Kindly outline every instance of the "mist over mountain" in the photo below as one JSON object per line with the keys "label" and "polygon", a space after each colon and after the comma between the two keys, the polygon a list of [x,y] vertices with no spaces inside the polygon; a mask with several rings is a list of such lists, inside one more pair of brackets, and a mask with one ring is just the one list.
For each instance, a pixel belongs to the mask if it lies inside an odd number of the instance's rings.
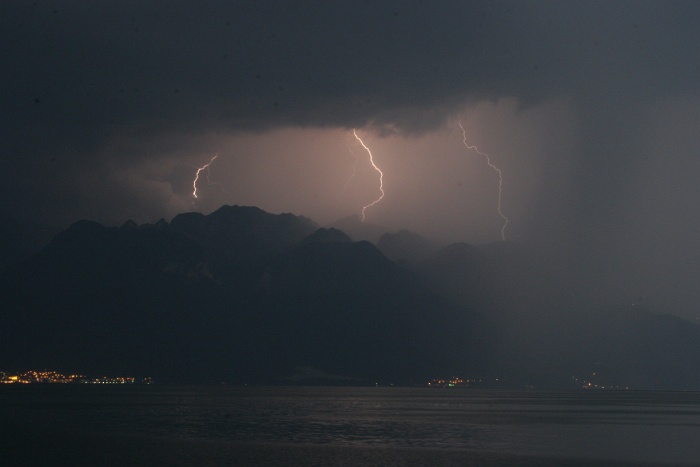
{"label": "mist over mountain", "polygon": [[388,229],[382,226],[368,222],[363,222],[358,215],[350,215],[330,223],[327,227],[335,228],[344,232],[354,241],[358,241],[365,240],[377,244],[381,236],[387,233]]}
{"label": "mist over mountain", "polygon": [[161,381],[298,384],[421,384],[429,379],[454,376],[478,379],[484,384],[508,387],[607,387],[700,389],[700,326],[630,304],[595,305],[540,254],[522,245],[504,242],[481,245],[458,243],[444,246],[407,231],[380,234],[375,245],[337,227],[321,228],[310,219],[290,214],[271,214],[254,207],[224,206],[209,215],[187,213],[152,224],[125,223],[120,227],[106,227],[91,221],[79,221],[55,237],[45,248],[0,274],[0,289],[5,305],[0,317],[0,361],[6,369],[45,368],[74,372],[152,376]]}
{"label": "mist over mountain", "polygon": [[381,250],[383,254],[393,261],[400,261],[415,262],[426,258],[430,255],[434,253],[440,248],[441,244],[436,241],[428,239],[420,235],[408,231],[404,229],[394,233],[386,233],[382,235],[377,243],[377,247]]}

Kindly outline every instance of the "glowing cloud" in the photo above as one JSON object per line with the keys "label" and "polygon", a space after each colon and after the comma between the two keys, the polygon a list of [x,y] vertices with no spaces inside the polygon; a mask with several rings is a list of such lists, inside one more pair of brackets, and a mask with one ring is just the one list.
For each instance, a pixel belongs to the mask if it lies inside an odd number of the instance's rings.
{"label": "glowing cloud", "polygon": [[380,196],[369,204],[363,207],[361,213],[361,221],[365,222],[365,211],[369,208],[380,202],[383,198],[385,194],[383,187],[383,173],[377,166],[374,161],[373,156],[370,150],[358,135],[355,129],[353,129],[353,133],[355,137],[360,143],[369,155],[369,159],[371,164],[375,170],[379,173],[379,179],[380,183],[379,188],[380,192]]}
{"label": "glowing cloud", "polygon": [[501,237],[504,242],[506,240],[505,233],[506,226],[508,225],[509,220],[503,213],[501,208],[502,196],[502,188],[503,182],[502,173],[500,169],[492,163],[488,154],[480,151],[476,146],[468,144],[467,139],[466,131],[464,128],[460,118],[459,122],[459,126],[463,134],[463,144],[468,150],[472,150],[484,157],[489,167],[497,173],[499,178],[497,211],[499,215],[504,221],[501,230]]}
{"label": "glowing cloud", "polygon": [[353,180],[356,174],[357,170],[357,164],[359,160],[359,156],[350,148],[348,148],[349,152],[353,155],[355,160],[354,160],[352,173],[346,182],[343,191],[346,192],[350,182]]}

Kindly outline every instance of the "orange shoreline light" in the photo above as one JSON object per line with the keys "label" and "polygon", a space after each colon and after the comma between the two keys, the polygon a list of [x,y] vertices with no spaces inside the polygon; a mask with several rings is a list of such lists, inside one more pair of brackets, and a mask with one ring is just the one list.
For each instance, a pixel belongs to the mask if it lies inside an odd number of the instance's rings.
{"label": "orange shoreline light", "polygon": [[10,374],[0,371],[0,384],[77,384],[152,384],[153,380],[149,377],[144,378],[126,377],[111,377],[107,376],[97,377],[90,377],[78,374],[65,375],[56,371],[46,370],[42,371],[28,370],[15,374]]}

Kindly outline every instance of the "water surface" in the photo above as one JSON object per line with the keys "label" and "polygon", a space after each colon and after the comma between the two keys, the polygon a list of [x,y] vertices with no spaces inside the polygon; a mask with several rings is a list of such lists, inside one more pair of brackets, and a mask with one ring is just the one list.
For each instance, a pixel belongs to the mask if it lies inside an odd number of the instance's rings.
{"label": "water surface", "polygon": [[1,417],[6,426],[18,425],[29,434],[33,429],[79,438],[87,436],[121,437],[182,442],[224,442],[238,445],[289,446],[379,449],[426,450],[550,459],[639,463],[700,464],[700,393],[628,391],[515,391],[415,388],[188,387],[130,386],[108,387],[90,387],[75,385],[34,385],[0,388]]}

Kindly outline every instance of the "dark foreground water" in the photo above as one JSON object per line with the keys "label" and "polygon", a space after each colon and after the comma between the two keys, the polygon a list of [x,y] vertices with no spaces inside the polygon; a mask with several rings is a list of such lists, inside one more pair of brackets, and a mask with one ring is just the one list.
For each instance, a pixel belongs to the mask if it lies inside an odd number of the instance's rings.
{"label": "dark foreground water", "polygon": [[9,465],[425,465],[638,465],[643,464],[700,465],[700,393],[625,391],[580,391],[566,392],[407,388],[305,388],[201,387],[34,385],[0,387],[0,421],[3,433],[0,443],[0,464]]}

